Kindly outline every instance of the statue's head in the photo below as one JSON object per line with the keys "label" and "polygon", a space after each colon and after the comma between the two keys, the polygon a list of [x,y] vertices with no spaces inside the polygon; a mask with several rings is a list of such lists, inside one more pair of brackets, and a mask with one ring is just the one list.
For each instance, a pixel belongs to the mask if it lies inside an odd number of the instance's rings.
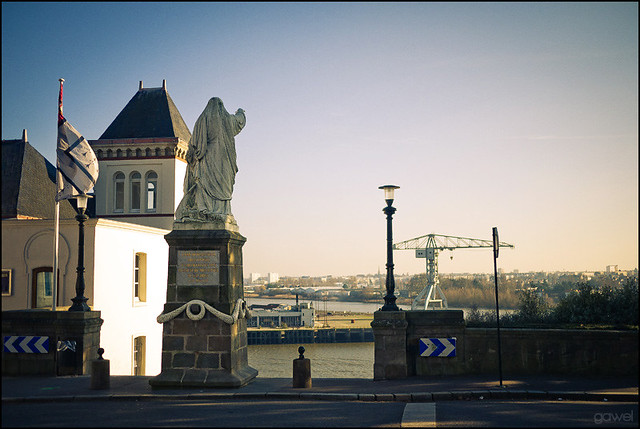
{"label": "statue's head", "polygon": [[223,103],[221,99],[217,97],[212,97],[209,101],[207,107],[207,109],[217,110],[222,111],[220,112],[225,111]]}
{"label": "statue's head", "polygon": [[215,115],[224,117],[228,115],[228,113],[225,108],[221,99],[217,97],[212,97],[209,101],[205,110],[205,111]]}

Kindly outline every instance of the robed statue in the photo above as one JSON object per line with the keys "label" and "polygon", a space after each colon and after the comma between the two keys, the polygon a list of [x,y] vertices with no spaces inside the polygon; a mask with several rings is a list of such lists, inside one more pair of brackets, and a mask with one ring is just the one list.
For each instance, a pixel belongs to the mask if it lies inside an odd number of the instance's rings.
{"label": "robed statue", "polygon": [[246,119],[243,109],[238,109],[235,114],[228,114],[220,98],[212,97],[197,120],[189,142],[186,157],[188,165],[184,181],[184,195],[176,211],[175,219],[179,222],[226,222],[235,224],[231,210],[231,202],[235,177],[238,170],[236,162],[235,136],[243,129]]}

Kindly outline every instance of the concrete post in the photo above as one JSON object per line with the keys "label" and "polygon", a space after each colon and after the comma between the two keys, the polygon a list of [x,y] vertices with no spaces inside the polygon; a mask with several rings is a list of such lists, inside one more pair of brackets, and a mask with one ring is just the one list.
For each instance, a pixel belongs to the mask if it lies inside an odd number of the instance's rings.
{"label": "concrete post", "polygon": [[303,354],[305,350],[301,345],[298,350],[300,354],[299,358],[293,360],[293,388],[311,388],[312,386],[311,372],[310,359],[304,358]]}
{"label": "concrete post", "polygon": [[98,351],[99,356],[98,359],[91,361],[91,380],[90,389],[98,390],[101,389],[110,389],[110,360],[105,360],[102,356],[104,352],[104,348],[99,348]]}

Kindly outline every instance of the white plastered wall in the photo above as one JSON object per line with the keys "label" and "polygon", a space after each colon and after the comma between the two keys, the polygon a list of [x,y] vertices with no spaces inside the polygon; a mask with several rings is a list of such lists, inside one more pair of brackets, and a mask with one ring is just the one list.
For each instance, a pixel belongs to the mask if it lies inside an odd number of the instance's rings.
{"label": "white plastered wall", "polygon": [[[131,375],[133,370],[133,337],[146,336],[146,375],[159,375],[161,367],[162,325],[156,322],[156,317],[162,313],[166,298],[168,246],[163,237],[170,231],[118,221],[103,219],[89,219],[85,224],[85,248],[84,263],[85,295],[92,310],[100,311],[104,322],[101,328],[101,345],[105,350],[105,358],[110,360],[111,375]],[[2,297],[2,310],[18,310],[31,308],[32,272],[34,268],[53,265],[53,220],[2,220],[2,269],[12,269],[12,295]],[[59,303],[57,310],[66,310],[72,304],[71,298],[75,297],[76,272],[78,253],[78,223],[73,220],[65,220],[60,223],[59,265],[60,269]],[[135,303],[133,295],[133,265],[136,252],[147,253],[147,299],[145,303]]]}
{"label": "white plastered wall", "polygon": [[[99,219],[96,231],[96,241],[100,244],[96,248],[95,261],[95,310],[99,310],[104,321],[101,332],[101,345],[105,350],[104,357],[110,360],[111,375],[133,375],[133,337],[146,336],[146,375],[158,375],[161,369],[162,325],[156,322],[156,317],[162,313],[166,297],[168,246],[164,238],[168,230],[159,229],[103,219]],[[135,302],[133,288],[134,258],[136,252],[146,253],[146,302]]]}

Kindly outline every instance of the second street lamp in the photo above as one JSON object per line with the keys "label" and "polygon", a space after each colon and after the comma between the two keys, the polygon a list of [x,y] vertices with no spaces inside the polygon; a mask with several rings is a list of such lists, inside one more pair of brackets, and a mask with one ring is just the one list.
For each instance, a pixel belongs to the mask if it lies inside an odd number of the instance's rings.
{"label": "second street lamp", "polygon": [[84,264],[84,222],[89,218],[85,213],[89,195],[78,195],[77,200],[78,214],[75,219],[79,222],[78,256],[78,261],[76,285],[76,297],[72,298],[73,305],[69,309],[68,311],[90,311],[90,308],[87,303],[87,299],[84,295],[85,290],[84,273],[85,269]]}
{"label": "second street lamp", "polygon": [[383,211],[387,216],[387,262],[386,266],[387,270],[386,281],[386,289],[387,293],[384,299],[385,303],[381,310],[382,311],[401,311],[395,303],[396,299],[394,294],[395,288],[395,283],[393,271],[394,264],[393,263],[392,225],[392,216],[396,210],[392,205],[394,198],[394,191],[399,188],[399,186],[393,185],[384,185],[379,187],[379,189],[383,189],[385,193],[385,200],[388,206],[383,209]]}

